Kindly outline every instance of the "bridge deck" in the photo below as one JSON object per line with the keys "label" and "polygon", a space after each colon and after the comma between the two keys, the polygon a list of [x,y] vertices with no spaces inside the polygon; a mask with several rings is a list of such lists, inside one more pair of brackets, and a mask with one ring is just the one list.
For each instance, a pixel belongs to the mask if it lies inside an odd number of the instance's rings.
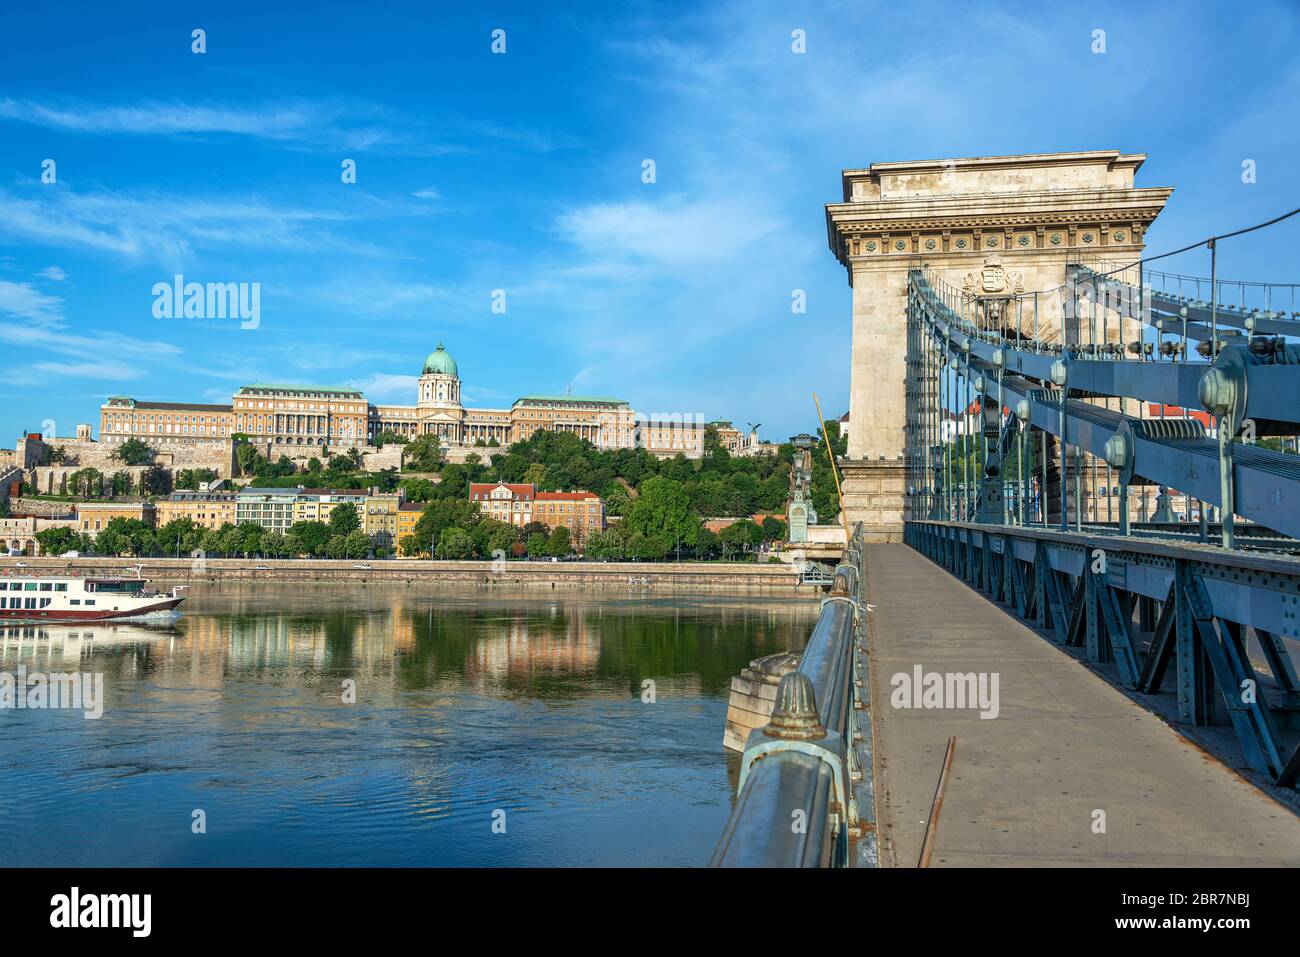
{"label": "bridge deck", "polygon": [[[1300,865],[1300,818],[1202,750],[1070,656],[906,545],[871,545],[867,555],[867,590],[872,605],[873,701],[877,756],[876,780],[882,865],[916,866],[950,734],[958,737],[934,840],[930,866],[1127,866]],[[897,673],[911,674],[918,663],[925,672],[997,672],[1001,710],[995,719],[980,719],[978,710],[906,709],[891,706],[891,677]],[[1094,810],[1104,810],[1106,834],[1093,833]]]}

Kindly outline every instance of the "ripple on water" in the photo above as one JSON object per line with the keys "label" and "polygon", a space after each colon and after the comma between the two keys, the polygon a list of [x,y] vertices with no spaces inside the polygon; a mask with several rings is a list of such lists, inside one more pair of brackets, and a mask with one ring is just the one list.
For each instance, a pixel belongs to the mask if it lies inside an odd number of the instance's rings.
{"label": "ripple on water", "polygon": [[[22,837],[12,863],[23,865],[465,865],[704,864],[730,808],[732,781],[720,742],[729,678],[754,657],[801,645],[817,611],[812,603],[724,599],[642,601],[443,593],[416,589],[226,586],[193,590],[186,615],[169,631],[116,629],[73,643],[57,634],[0,645],[0,666],[104,672],[106,713],[97,722],[56,711],[0,711],[1,821]],[[653,705],[640,698],[646,678],[657,686]],[[194,812],[206,815],[207,833],[192,833]],[[356,702],[343,703],[344,681],[355,681]]]}

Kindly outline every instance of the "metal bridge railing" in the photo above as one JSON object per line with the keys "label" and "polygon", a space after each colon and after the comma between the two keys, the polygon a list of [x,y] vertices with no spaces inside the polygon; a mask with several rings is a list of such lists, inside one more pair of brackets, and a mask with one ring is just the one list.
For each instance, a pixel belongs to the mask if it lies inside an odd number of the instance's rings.
{"label": "metal bridge railing", "polygon": [[711,861],[714,867],[790,867],[875,866],[876,853],[872,791],[864,581],[865,537],[860,524],[854,530],[797,670],[782,677],[769,724],[752,732],[743,756],[737,800]]}

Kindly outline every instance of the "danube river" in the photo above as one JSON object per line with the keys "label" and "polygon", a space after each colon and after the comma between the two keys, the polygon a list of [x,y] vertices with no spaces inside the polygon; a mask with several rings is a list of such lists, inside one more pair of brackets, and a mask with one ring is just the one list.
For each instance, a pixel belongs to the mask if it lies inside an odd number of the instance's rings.
{"label": "danube river", "polygon": [[734,791],[738,757],[721,747],[729,679],[754,657],[801,646],[817,617],[814,600],[789,598],[669,597],[648,590],[578,594],[474,591],[461,587],[276,586],[197,586],[173,624],[0,627],[0,671],[103,673],[103,717],[89,721],[77,710],[0,710],[0,820],[6,829],[9,865],[235,865],[268,866],[407,865],[704,865],[722,829]]}

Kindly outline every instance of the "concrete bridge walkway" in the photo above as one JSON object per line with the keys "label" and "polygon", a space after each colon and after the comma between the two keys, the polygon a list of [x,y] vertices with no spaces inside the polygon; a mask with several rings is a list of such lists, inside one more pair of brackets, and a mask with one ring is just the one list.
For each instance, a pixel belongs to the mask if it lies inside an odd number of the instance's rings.
{"label": "concrete bridge walkway", "polygon": [[[934,838],[930,866],[1300,866],[1300,817],[1189,741],[1073,658],[906,545],[871,545],[867,552],[867,588],[872,611],[872,695],[877,755],[876,784],[882,865],[916,867],[950,734],[958,739]],[[902,672],[911,682],[916,664],[925,672],[998,674],[998,717],[983,720],[976,709],[907,709],[891,705],[892,677]],[[1104,812],[1105,833],[1094,833],[1099,811]]]}

